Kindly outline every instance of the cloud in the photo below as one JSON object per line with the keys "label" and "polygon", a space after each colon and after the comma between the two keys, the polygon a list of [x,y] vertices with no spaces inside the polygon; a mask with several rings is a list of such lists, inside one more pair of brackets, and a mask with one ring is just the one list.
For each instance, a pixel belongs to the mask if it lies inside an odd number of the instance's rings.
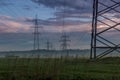
{"label": "cloud", "polygon": [[[14,18],[10,16],[8,16],[2,15],[4,16],[0,16],[0,30],[1,32],[5,32],[9,33],[7,32],[11,33],[10,32],[14,33],[25,32],[32,32],[33,30],[34,29],[30,27],[34,26],[34,20],[36,19],[22,17],[20,18]],[[45,20],[39,19],[39,26],[43,26],[44,30],[48,32],[61,32],[63,28],[64,25],[64,27],[67,32],[78,31],[86,30],[86,25],[88,30],[90,28],[88,28],[90,24],[91,23],[87,23],[77,20],[72,20],[74,21],[70,20],[65,20],[65,22],[64,22],[61,20],[50,20],[52,19]]]}
{"label": "cloud", "polygon": [[0,1],[0,7],[8,6],[11,5],[15,5],[9,1],[1,0]]}
{"label": "cloud", "polygon": [[65,18],[91,18],[92,16],[92,14],[88,13],[80,14],[84,12],[77,10],[64,9],[66,10],[64,10],[58,11],[53,14],[58,18],[59,18],[59,19],[64,17]]}
{"label": "cloud", "polygon": [[41,6],[42,5],[46,6],[47,7],[55,10],[54,15],[55,17],[50,18],[47,20],[39,20],[39,24],[43,25],[47,27],[47,31],[49,29],[53,29],[55,31],[61,31],[64,25],[65,28],[66,29],[64,30],[68,32],[73,30],[74,31],[82,31],[82,29],[85,30],[91,29],[91,25],[90,25],[92,17],[92,1],[94,0],[31,0],[35,3]]}
{"label": "cloud", "polygon": [[[73,17],[78,17],[78,19],[80,15],[85,13],[86,14],[87,13],[92,14],[92,12],[93,6],[92,8],[93,4],[93,0],[30,0],[33,1],[35,3],[40,4],[38,5],[43,5],[47,7],[55,9],[57,13],[54,14],[56,15],[57,14],[58,17],[60,15],[61,17],[61,13],[63,15],[64,13],[65,16],[63,17],[69,16],[67,15],[71,16],[69,15],[73,16],[71,15],[77,15]],[[105,0],[99,0],[99,2],[103,3],[104,1],[104,5],[110,6],[115,4],[115,2],[120,2],[119,0],[112,0],[114,1],[109,0],[103,1]],[[99,10],[102,10],[106,8],[106,6],[104,6],[100,4],[99,3],[100,8],[99,6]],[[119,10],[119,9],[120,8],[116,9]],[[114,13],[116,13],[115,11]]]}
{"label": "cloud", "polygon": [[92,15],[92,4],[93,0],[32,0],[33,2],[37,4],[47,6],[45,7],[51,8],[55,10],[54,15],[56,17],[52,19],[56,19],[59,20],[64,18],[62,17],[66,18],[70,18],[68,19],[73,18],[75,19],[76,17],[77,19],[82,18],[90,19]]}
{"label": "cloud", "polygon": [[82,9],[91,5],[90,2],[91,4],[92,0],[31,0],[34,2],[40,5],[42,4],[42,5],[52,8],[63,8],[64,6],[67,7],[75,9]]}
{"label": "cloud", "polygon": [[[66,32],[79,31],[83,31],[86,30],[84,31],[88,30],[87,31],[91,29],[91,25],[90,27],[91,23],[90,21],[85,21],[87,22],[79,20],[73,20],[69,19],[62,21],[64,20],[57,20],[52,18],[51,20],[51,18],[46,20],[38,19],[38,22],[39,26],[43,26],[44,30],[48,32],[61,32],[63,30],[63,26]],[[30,20],[30,18],[25,20],[28,22],[32,23],[36,20],[31,18]]]}
{"label": "cloud", "polygon": [[32,10],[32,7],[28,5],[24,5],[23,8],[24,9],[30,11]]}
{"label": "cloud", "polygon": [[23,18],[19,18],[19,19],[11,17],[12,16],[8,16],[2,15],[4,16],[0,16],[0,31],[3,32],[28,32],[32,30],[30,28],[31,24],[28,24],[23,21],[22,22]]}

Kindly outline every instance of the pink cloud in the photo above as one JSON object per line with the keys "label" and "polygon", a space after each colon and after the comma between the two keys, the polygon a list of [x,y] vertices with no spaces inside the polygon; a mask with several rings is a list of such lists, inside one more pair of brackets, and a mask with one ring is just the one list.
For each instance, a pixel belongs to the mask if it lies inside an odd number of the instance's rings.
{"label": "pink cloud", "polygon": [[0,31],[5,32],[27,32],[31,31],[31,27],[30,29],[31,24],[26,24],[25,22],[17,21],[19,20],[15,21],[17,20],[13,18],[8,16],[0,16],[1,17],[3,18],[0,18],[0,24],[3,24],[1,25],[0,26]]}
{"label": "pink cloud", "polygon": [[79,32],[84,31],[91,31],[91,23],[85,23],[87,24],[82,23],[81,25],[69,25],[63,26],[65,25],[61,26],[45,26],[47,27],[43,30],[50,32],[62,32],[63,28],[65,30],[63,31],[70,32],[81,31]]}
{"label": "pink cloud", "polygon": [[9,16],[2,15],[1,17],[0,15],[0,19],[11,19],[13,17]]}
{"label": "pink cloud", "polygon": [[[35,25],[34,24],[34,23],[23,22],[27,19],[23,17],[19,18],[15,18],[8,16],[4,16],[4,20],[3,18],[0,18],[0,24],[4,24],[5,25],[0,25],[0,30],[4,30],[1,32],[31,32],[33,28],[30,27]],[[77,24],[79,25],[65,25],[64,27],[66,28],[64,28],[66,32],[76,31],[80,31],[89,30],[91,29],[91,27],[90,23],[85,23],[87,24],[82,23],[81,25]],[[45,31],[52,32],[61,32],[63,30],[63,26],[62,26],[58,25],[59,26],[55,25],[57,26],[43,26]]]}
{"label": "pink cloud", "polygon": [[[31,18],[27,18],[23,17],[19,18],[14,18],[10,16],[0,16],[0,31],[3,32],[32,32],[33,30],[34,29],[30,27],[35,25],[34,24],[34,23],[23,22],[27,19],[33,19]],[[81,23],[73,25],[65,25],[65,26],[63,25],[62,27],[61,25],[57,25],[49,26],[50,25],[46,26],[43,26],[44,30],[48,32],[61,32],[63,30],[63,26],[64,26],[64,29],[67,33],[68,32],[83,31],[89,31],[90,33],[92,26],[91,28],[92,24],[93,23],[87,22],[85,23]],[[103,30],[107,28],[107,26],[101,23],[98,23],[98,31],[99,31]],[[104,19],[101,21],[105,22],[110,25],[114,25],[116,23],[113,23],[110,21]],[[111,17],[111,19],[117,22],[119,22],[120,20],[119,18]],[[120,29],[120,26],[116,27]],[[115,15],[110,15],[112,16],[116,15],[114,14]],[[113,30],[112,28],[111,30]]]}

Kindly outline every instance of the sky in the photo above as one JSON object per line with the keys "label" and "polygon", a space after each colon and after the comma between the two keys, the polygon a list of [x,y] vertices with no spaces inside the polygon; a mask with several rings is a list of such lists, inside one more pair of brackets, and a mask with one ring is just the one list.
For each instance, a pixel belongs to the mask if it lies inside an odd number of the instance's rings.
{"label": "sky", "polygon": [[[57,49],[59,49],[59,45],[55,45],[56,43],[59,44],[60,37],[60,33],[63,31],[67,32],[70,37],[71,41],[71,45],[70,48],[77,49],[89,49],[90,47],[90,36],[91,30],[92,12],[93,0],[0,0],[0,36],[1,34],[0,40],[1,46],[0,44],[0,49],[1,51],[12,50],[25,50],[32,49],[33,41],[33,34],[32,36],[33,30],[35,17],[37,14],[39,21],[39,25],[42,33],[41,42],[40,40],[41,46],[41,48],[45,48],[45,41],[50,40],[51,40],[51,43],[54,43],[54,47]],[[119,22],[120,20],[120,13],[113,11],[111,11],[103,15],[117,22]],[[107,26],[101,23],[98,23],[98,31],[104,30]],[[111,32],[106,33],[105,37],[106,36],[110,37],[108,36],[118,35],[118,31],[117,33],[113,30],[109,31]],[[99,19],[108,24],[113,25],[115,24],[107,20],[102,17],[99,17]],[[107,1],[103,3],[106,5],[108,5],[110,6],[114,4],[114,2],[110,2],[110,0],[106,0]],[[99,10],[105,9],[107,7],[100,5],[100,9]],[[119,2],[119,0],[115,0],[113,1]],[[105,0],[101,0],[99,0],[102,2]],[[119,8],[115,9],[118,10],[119,10]]]}
{"label": "sky", "polygon": [[[30,32],[31,30],[30,26],[34,26],[34,22],[31,21],[35,18],[35,15],[38,15],[38,17],[40,20],[39,22],[40,26],[44,26],[45,31],[52,32],[61,32],[61,31],[63,27],[63,20],[64,22],[65,30],[69,32],[70,31],[81,31],[86,30],[86,27],[90,27],[89,26],[91,19],[92,5],[92,0],[87,0],[89,1],[83,0],[84,1],[76,0],[75,1],[74,5],[73,2],[75,0],[68,1],[70,0],[65,0],[65,3],[64,0],[37,0],[39,1],[35,0],[1,0],[0,3],[1,8],[0,9],[0,15],[3,25],[1,24],[1,31],[3,32]],[[10,25],[9,28],[7,28],[7,25]],[[8,22],[7,23],[5,26],[4,23]],[[79,27],[80,25],[85,27]],[[3,23],[2,21],[5,20],[4,21]],[[77,27],[74,27],[75,26]],[[21,30],[22,28],[22,31]]]}

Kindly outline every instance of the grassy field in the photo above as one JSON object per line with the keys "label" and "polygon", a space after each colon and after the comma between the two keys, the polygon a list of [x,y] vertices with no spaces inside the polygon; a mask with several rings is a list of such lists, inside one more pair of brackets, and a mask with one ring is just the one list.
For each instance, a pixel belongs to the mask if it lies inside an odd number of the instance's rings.
{"label": "grassy field", "polygon": [[47,59],[31,58],[33,59],[17,58],[1,58],[0,61],[0,80],[120,80],[120,58],[116,57],[107,57],[109,58],[104,58],[100,60],[94,61],[90,61],[87,59],[71,58],[53,59],[45,58]]}

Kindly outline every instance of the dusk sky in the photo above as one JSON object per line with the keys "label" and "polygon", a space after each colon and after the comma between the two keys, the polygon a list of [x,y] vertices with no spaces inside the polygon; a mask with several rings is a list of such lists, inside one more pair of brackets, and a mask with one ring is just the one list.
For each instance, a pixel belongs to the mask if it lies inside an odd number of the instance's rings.
{"label": "dusk sky", "polygon": [[[6,50],[23,50],[32,49],[33,41],[33,35],[32,35],[34,24],[35,15],[38,15],[39,21],[39,25],[40,27],[41,25],[43,34],[42,37],[43,43],[41,40],[41,48],[45,48],[45,41],[46,39],[50,39],[54,46],[58,48],[60,46],[55,46],[54,44],[59,42],[60,37],[60,33],[58,37],[57,34],[62,32],[64,26],[64,30],[64,31],[68,32],[69,35],[71,35],[70,38],[72,40],[71,43],[71,48],[80,49],[87,49],[89,48],[90,40],[91,23],[92,19],[92,8],[93,0],[0,0],[0,36],[1,34],[0,40],[1,46],[0,44],[0,49],[1,51]],[[113,11],[106,14],[104,15],[111,19],[117,22],[119,22],[120,20],[120,13],[119,13]],[[119,34],[113,31],[115,30],[111,30],[110,33],[109,33],[104,36],[106,36],[110,35],[109,37],[114,35],[118,35]],[[106,26],[102,24],[97,24],[99,25],[98,28],[101,28],[98,31],[105,28]],[[109,0],[106,0],[106,2],[104,2],[107,6],[107,4],[111,5],[115,3],[112,2],[109,2]],[[100,20],[107,22],[112,25],[114,24],[109,21],[106,21],[106,20],[100,17]],[[101,6],[101,10],[105,8]],[[55,36],[52,36],[53,32]],[[100,1],[104,1],[105,0],[100,0]],[[120,0],[116,0],[114,1],[118,1]],[[18,36],[19,34],[19,38],[18,40]],[[46,33],[46,34],[43,33],[47,32]],[[64,21],[64,25],[63,24]],[[26,37],[25,35],[26,33]],[[49,37],[48,35],[49,33]]]}
{"label": "dusk sky", "polygon": [[[1,21],[3,24],[3,25],[1,24],[1,31],[4,32],[30,32],[31,30],[31,28],[29,27],[33,26],[34,23],[30,22],[29,21],[35,18],[36,13],[37,14],[39,19],[40,19],[40,25],[43,26],[44,26],[45,31],[60,32],[62,28],[63,24],[63,18],[65,22],[66,32],[67,31],[78,31],[89,30],[90,28],[90,27],[89,23],[91,22],[91,18],[92,14],[91,15],[92,9],[92,0],[72,0],[37,0],[0,0],[0,15],[2,21]],[[84,26],[85,27],[80,27],[80,26]],[[6,24],[4,25],[4,23],[8,23]],[[2,22],[3,20],[4,22]],[[10,26],[7,26],[8,25]]]}

